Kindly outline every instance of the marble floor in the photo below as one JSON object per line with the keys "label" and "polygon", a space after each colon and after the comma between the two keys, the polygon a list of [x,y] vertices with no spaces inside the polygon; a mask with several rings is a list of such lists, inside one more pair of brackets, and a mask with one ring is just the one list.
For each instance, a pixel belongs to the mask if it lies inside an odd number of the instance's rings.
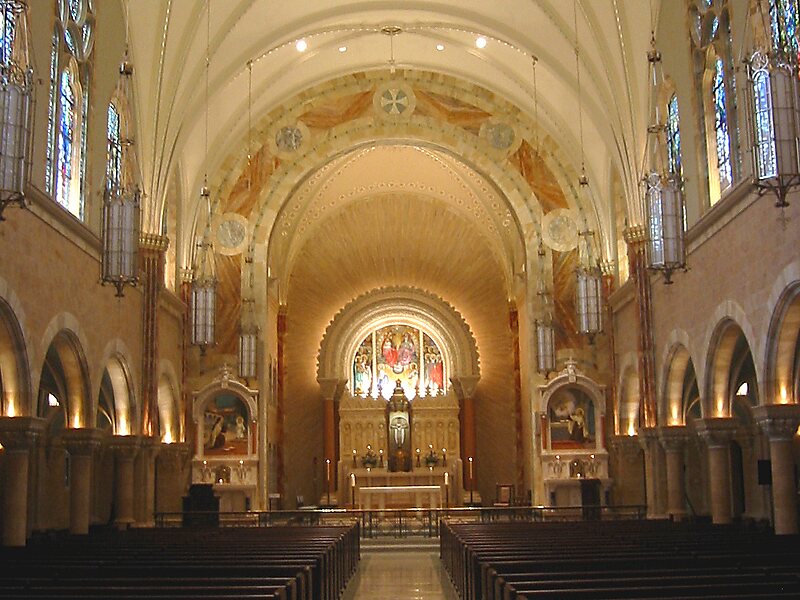
{"label": "marble floor", "polygon": [[350,582],[343,596],[343,600],[459,600],[439,560],[438,551],[426,550],[409,550],[393,552],[366,552],[362,551],[362,556],[358,570]]}

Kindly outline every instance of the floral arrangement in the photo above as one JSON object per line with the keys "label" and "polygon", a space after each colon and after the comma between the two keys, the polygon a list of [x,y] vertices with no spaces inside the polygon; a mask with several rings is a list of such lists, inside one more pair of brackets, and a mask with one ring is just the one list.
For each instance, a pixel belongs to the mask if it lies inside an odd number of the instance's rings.
{"label": "floral arrangement", "polygon": [[424,458],[425,465],[429,467],[437,466],[439,462],[439,458],[433,448],[429,446],[429,451]]}

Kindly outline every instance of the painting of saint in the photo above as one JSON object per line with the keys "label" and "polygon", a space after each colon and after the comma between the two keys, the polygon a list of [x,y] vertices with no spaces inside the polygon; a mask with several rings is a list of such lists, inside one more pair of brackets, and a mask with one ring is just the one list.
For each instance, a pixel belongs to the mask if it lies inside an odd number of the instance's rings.
{"label": "painting of saint", "polygon": [[368,336],[362,343],[356,354],[353,365],[353,395],[367,396],[371,391],[372,387],[372,343],[371,336]]}
{"label": "painting of saint", "polygon": [[419,344],[421,333],[418,329],[403,325],[391,325],[376,331],[376,344],[381,349],[377,357],[376,374],[382,394],[388,398],[394,387],[394,382],[400,380],[403,388],[408,391],[416,389],[419,381]]}
{"label": "painting of saint", "polygon": [[583,391],[575,387],[568,387],[557,391],[551,399],[548,408],[548,416],[550,424],[551,444],[551,449],[589,449],[595,446],[595,418],[593,401]]}
{"label": "painting of saint", "polygon": [[426,333],[424,336],[424,349],[425,385],[426,389],[439,390],[444,387],[444,381],[443,362],[441,353],[436,345]]}
{"label": "painting of saint", "polygon": [[204,455],[222,455],[226,454],[243,455],[248,454],[248,411],[243,401],[235,395],[229,394],[219,394],[206,405],[204,416]]}

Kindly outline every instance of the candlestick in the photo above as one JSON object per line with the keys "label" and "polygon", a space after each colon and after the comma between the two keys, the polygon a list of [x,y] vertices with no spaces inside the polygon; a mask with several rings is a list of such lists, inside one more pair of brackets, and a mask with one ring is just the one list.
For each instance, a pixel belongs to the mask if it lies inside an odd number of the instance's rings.
{"label": "candlestick", "polygon": [[444,475],[445,497],[445,507],[448,508],[449,506],[449,473],[445,471]]}
{"label": "candlestick", "polygon": [[356,481],[356,477],[354,473],[350,474],[351,496],[351,504],[354,509],[355,507],[355,501]]}
{"label": "candlestick", "polygon": [[473,456],[468,458],[469,465],[469,469],[470,491],[470,503],[472,506],[473,502],[474,480],[473,475]]}
{"label": "candlestick", "polygon": [[331,467],[331,463],[330,459],[326,459],[326,485],[327,493],[326,491],[327,501],[327,505],[330,506],[330,501]]}
{"label": "candlestick", "polygon": [[442,448],[443,461],[443,466],[446,466],[446,461],[447,457],[446,452],[446,448]]}
{"label": "candlestick", "polygon": [[416,450],[416,466],[419,467],[420,465],[420,450],[418,447]]}
{"label": "candlestick", "polygon": [[352,450],[353,460],[353,467],[356,467],[357,465],[357,453],[356,449],[354,449]]}
{"label": "candlestick", "polygon": [[379,465],[382,469],[384,466],[384,462],[383,464],[384,456],[384,450],[381,448],[379,451]]}

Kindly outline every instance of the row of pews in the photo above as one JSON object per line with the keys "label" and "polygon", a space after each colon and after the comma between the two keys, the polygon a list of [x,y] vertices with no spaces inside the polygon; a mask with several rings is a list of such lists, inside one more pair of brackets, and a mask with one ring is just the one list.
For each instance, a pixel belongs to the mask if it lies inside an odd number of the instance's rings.
{"label": "row of pews", "polygon": [[759,599],[800,598],[800,536],[775,536],[770,532],[734,526],[724,526],[677,524],[663,521],[540,523],[517,522],[484,524],[443,522],[440,527],[441,559],[461,600],[525,600],[539,598],[577,599],[712,598]]}
{"label": "row of pews", "polygon": [[292,527],[197,529],[149,529],[100,533],[85,537],[61,535],[47,540],[33,540],[26,548],[0,548],[0,598],[27,598],[61,600],[71,598],[174,600],[221,599],[333,600],[340,597],[360,558],[359,527],[357,523],[351,526]]}

